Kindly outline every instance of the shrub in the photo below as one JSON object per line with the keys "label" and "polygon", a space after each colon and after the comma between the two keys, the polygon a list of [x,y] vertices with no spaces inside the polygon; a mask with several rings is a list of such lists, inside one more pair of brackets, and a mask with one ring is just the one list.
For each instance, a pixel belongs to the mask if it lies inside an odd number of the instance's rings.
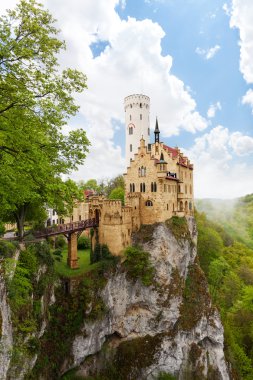
{"label": "shrub", "polygon": [[62,235],[58,235],[57,237],[56,235],[55,242],[55,248],[63,248],[66,244],[66,240],[64,236]]}
{"label": "shrub", "polygon": [[86,236],[80,236],[78,240],[78,249],[86,249],[90,248],[90,239]]}
{"label": "shrub", "polygon": [[12,257],[15,252],[16,248],[15,244],[14,244],[10,242],[4,241],[0,241],[0,257],[2,256],[6,258],[8,258]]}
{"label": "shrub", "polygon": [[0,236],[4,235],[5,231],[5,227],[3,223],[0,221]]}
{"label": "shrub", "polygon": [[57,256],[63,257],[62,256],[62,250],[60,248],[56,248],[58,249],[54,250],[53,254]]}
{"label": "shrub", "polygon": [[144,251],[138,247],[128,247],[125,251],[126,260],[124,264],[128,273],[130,277],[136,280],[140,279],[145,286],[151,286],[154,276],[154,269],[151,263],[150,258],[150,254]]}

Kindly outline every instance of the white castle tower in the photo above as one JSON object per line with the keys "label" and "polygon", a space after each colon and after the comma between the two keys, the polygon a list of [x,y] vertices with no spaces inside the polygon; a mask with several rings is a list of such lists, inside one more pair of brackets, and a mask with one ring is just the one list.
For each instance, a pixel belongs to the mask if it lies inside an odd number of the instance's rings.
{"label": "white castle tower", "polygon": [[127,96],[124,100],[125,115],[126,131],[126,165],[129,166],[130,160],[134,158],[134,154],[138,152],[138,148],[140,145],[140,139],[143,138],[148,145],[150,141],[150,122],[149,118],[150,108],[150,99],[148,96],[140,94],[135,94],[133,95]]}

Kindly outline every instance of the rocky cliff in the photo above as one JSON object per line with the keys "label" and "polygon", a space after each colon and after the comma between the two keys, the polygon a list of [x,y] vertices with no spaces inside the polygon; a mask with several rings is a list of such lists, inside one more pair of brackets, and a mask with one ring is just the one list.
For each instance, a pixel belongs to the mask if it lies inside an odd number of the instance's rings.
{"label": "rocky cliff", "polygon": [[196,243],[197,237],[195,222],[193,218],[188,218],[188,227],[182,224],[177,226],[171,222],[149,226],[143,226],[134,238],[134,242],[150,253],[152,264],[155,269],[155,281],[153,286],[144,286],[140,280],[134,281],[129,278],[126,272],[119,270],[109,278],[107,283],[101,293],[102,298],[107,309],[105,317],[99,321],[84,323],[81,332],[75,338],[73,344],[73,366],[79,366],[78,373],[84,376],[107,372],[111,363],[114,370],[120,374],[122,379],[154,379],[162,372],[167,372],[174,375],[180,379],[229,379],[223,351],[223,328],[217,310],[213,307],[208,293],[206,281],[197,261]]}
{"label": "rocky cliff", "polygon": [[[34,335],[39,340],[32,357],[28,361],[30,368],[18,378],[37,379],[56,379],[72,368],[82,377],[116,380],[157,379],[161,373],[169,373],[177,379],[218,379],[229,379],[223,348],[223,329],[217,310],[212,306],[207,287],[207,283],[198,263],[196,248],[197,234],[194,219],[174,218],[167,222],[143,227],[134,237],[134,245],[148,253],[153,275],[152,285],[139,276],[133,276],[125,261],[112,266],[105,266],[94,274],[87,274],[84,280],[79,279],[80,286],[76,286],[71,295],[66,295],[61,285],[55,288],[56,299],[46,302],[42,295],[43,317]],[[8,307],[4,297],[1,312],[5,317],[1,331],[7,331],[7,336],[11,336],[11,326]],[[14,380],[13,370],[9,368],[8,376],[6,368],[10,365],[7,353],[3,362],[5,373],[0,379]]]}

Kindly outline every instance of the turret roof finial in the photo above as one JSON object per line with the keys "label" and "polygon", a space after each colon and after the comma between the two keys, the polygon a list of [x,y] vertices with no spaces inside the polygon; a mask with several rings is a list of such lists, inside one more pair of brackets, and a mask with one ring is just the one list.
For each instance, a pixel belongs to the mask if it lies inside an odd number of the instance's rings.
{"label": "turret roof finial", "polygon": [[155,143],[158,142],[159,144],[159,136],[160,132],[158,124],[158,120],[156,116],[156,121],[154,133],[155,135]]}

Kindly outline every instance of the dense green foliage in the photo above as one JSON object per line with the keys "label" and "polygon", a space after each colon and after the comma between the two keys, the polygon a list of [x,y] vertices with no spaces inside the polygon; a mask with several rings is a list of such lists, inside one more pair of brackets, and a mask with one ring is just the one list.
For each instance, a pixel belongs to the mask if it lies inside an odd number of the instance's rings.
{"label": "dense green foliage", "polygon": [[[98,194],[102,194],[111,199],[122,199],[122,192],[124,195],[124,180],[123,175],[119,175],[115,177],[114,178],[105,180],[105,179],[99,182],[95,179],[91,179],[85,182],[80,180],[79,185],[82,190],[91,190]],[[115,194],[114,190],[117,189],[116,193]]]}
{"label": "dense green foliage", "polygon": [[135,280],[140,279],[143,285],[148,286],[152,285],[154,277],[154,268],[150,260],[150,254],[144,251],[139,247],[127,247],[124,253],[126,258],[124,264],[128,274],[131,278]]}
{"label": "dense green foliage", "polygon": [[230,234],[230,239],[238,241],[247,245],[251,248],[253,248],[253,193],[244,197],[238,199],[230,200],[196,200],[196,206],[198,211],[203,212],[207,215],[208,219],[214,222],[217,222],[223,226],[224,232]]}
{"label": "dense green foliage", "polygon": [[[198,252],[201,265],[208,279],[209,287],[214,304],[219,308],[221,315],[225,331],[225,352],[228,359],[232,365],[232,371],[235,378],[249,380],[253,378],[253,285],[253,250],[241,242],[236,241],[236,235],[230,236],[228,231],[236,226],[237,222],[233,221],[233,227],[230,228],[229,223],[225,224],[224,230],[221,224],[214,223],[206,218],[205,214],[196,213],[197,224],[198,228]],[[247,221],[247,233],[249,237],[252,231]],[[248,197],[250,210],[251,208],[252,197]],[[242,203],[245,214],[247,214],[245,207],[245,199]],[[244,240],[245,233],[240,241]],[[245,242],[252,244],[246,239]]]}
{"label": "dense green foliage", "polygon": [[55,26],[55,21],[49,12],[34,0],[20,0],[15,9],[0,17],[0,156],[0,220],[17,223],[19,235],[23,238],[23,228],[25,220],[38,220],[38,212],[46,203],[61,213],[71,209],[75,200],[82,196],[74,181],[62,181],[62,174],[68,174],[83,162],[87,152],[88,140],[83,129],[67,132],[62,130],[69,118],[77,113],[78,107],[75,103],[74,96],[76,92],[82,92],[86,86],[86,77],[80,72],[70,69],[60,70],[57,58],[66,45],[58,37],[58,31]]}
{"label": "dense green foliage", "polygon": [[109,195],[109,199],[121,200],[123,204],[124,202],[124,189],[120,187],[116,187],[118,188],[113,189]]}
{"label": "dense green foliage", "polygon": [[86,249],[90,248],[90,240],[88,236],[80,236],[78,239],[78,249]]}

